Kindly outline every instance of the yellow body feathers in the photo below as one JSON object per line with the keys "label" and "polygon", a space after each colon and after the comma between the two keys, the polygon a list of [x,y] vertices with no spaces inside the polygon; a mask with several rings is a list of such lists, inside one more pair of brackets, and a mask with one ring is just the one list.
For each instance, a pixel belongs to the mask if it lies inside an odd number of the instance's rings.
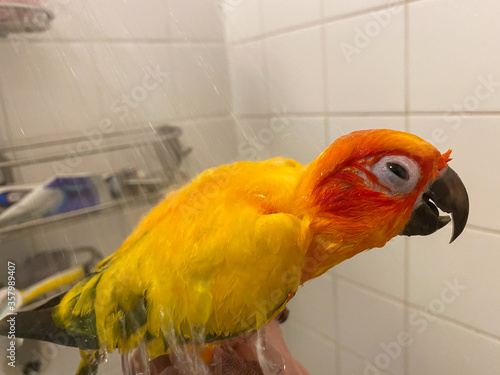
{"label": "yellow body feathers", "polygon": [[[309,219],[305,217],[299,218],[291,210],[298,177],[303,171],[303,166],[293,161],[277,158],[258,163],[242,162],[206,171],[187,186],[175,192],[153,209],[117,251],[97,266],[97,274],[74,288],[66,295],[55,312],[56,321],[65,328],[73,328],[75,319],[95,314],[96,332],[100,346],[111,351],[116,347],[122,351],[127,351],[135,347],[146,337],[151,357],[163,354],[168,347],[163,335],[171,331],[188,339],[193,326],[203,326],[206,337],[221,338],[232,336],[255,329],[269,321],[283,309],[289,295],[295,292],[300,282],[302,262],[311,239],[308,229]],[[137,323],[126,320],[140,321],[136,327],[126,327]],[[136,310],[134,314],[127,318],[127,312]]]}

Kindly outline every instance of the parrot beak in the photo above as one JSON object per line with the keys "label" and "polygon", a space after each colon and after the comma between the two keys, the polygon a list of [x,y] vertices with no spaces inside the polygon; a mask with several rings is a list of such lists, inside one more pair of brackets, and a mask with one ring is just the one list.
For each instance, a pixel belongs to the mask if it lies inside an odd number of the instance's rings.
{"label": "parrot beak", "polygon": [[[468,218],[469,210],[469,201],[467,192],[463,183],[455,171],[448,166],[445,171],[437,178],[431,182],[424,192],[420,200],[420,204],[417,203],[406,226],[400,234],[409,236],[414,235],[429,235],[440,229],[453,220],[453,232],[450,243],[454,241],[464,230]],[[451,213],[451,220],[449,216],[440,216],[437,207],[447,213]]]}

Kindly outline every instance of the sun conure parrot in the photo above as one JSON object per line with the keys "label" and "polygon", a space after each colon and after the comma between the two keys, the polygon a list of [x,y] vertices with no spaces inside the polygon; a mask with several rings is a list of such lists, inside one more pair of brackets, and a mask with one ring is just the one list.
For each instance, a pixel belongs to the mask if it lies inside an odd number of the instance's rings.
{"label": "sun conure parrot", "polygon": [[[124,354],[144,342],[150,359],[168,352],[167,334],[173,333],[189,341],[194,327],[202,327],[207,342],[218,341],[258,329],[280,313],[301,284],[322,274],[341,262],[365,250],[382,246],[396,235],[429,235],[447,224],[451,218],[439,214],[437,207],[450,214],[454,222],[452,241],[463,231],[468,217],[468,197],[463,183],[448,165],[451,150],[441,154],[435,147],[415,135],[391,130],[367,130],[354,132],[339,138],[308,165],[280,157],[258,162],[239,162],[207,170],[183,187],[171,193],[147,214],[115,253],[99,263],[91,275],[68,291],[61,300],[44,305],[36,311],[25,313],[26,328],[22,328],[22,315],[18,315],[17,335],[51,341],[59,332],[67,334],[65,344],[86,349],[118,350]],[[48,323],[40,318],[43,314],[54,321]]]}

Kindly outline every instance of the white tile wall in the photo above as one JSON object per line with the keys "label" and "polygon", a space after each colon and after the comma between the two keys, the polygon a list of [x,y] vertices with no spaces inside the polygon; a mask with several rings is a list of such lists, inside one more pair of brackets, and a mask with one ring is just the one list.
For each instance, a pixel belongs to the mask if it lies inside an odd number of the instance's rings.
{"label": "white tile wall", "polygon": [[[104,3],[98,0],[92,0],[87,2],[82,2],[76,6],[85,6],[88,10],[88,16],[83,21],[87,30],[89,21],[95,25],[95,33],[102,36],[107,39],[112,38],[158,39],[166,36],[169,24],[166,21],[167,8],[165,2],[161,0],[153,0],[146,4],[142,1],[138,0],[128,0],[125,2],[121,0],[111,0]],[[78,17],[75,11],[71,17]],[[64,28],[61,33],[64,37]]]}
{"label": "white tile wall", "polygon": [[498,176],[491,172],[491,163],[500,159],[500,151],[498,144],[500,137],[500,116],[496,115],[486,116],[465,116],[458,114],[441,114],[437,116],[422,116],[409,118],[410,130],[433,143],[443,152],[449,149],[453,149],[452,156],[453,160],[450,165],[457,171],[467,186],[471,201],[470,224],[483,228],[498,230],[500,222],[498,212],[500,212],[500,198],[497,187]]}
{"label": "white tile wall", "polygon": [[241,119],[237,122],[238,130],[240,134],[238,145],[238,159],[251,160],[260,160],[276,156],[291,158],[302,163],[307,163],[313,160],[326,146],[324,134],[324,120],[316,118],[299,118],[293,117],[286,113],[275,112],[269,119]]}
{"label": "white tile wall", "polygon": [[500,366],[500,344],[498,340],[483,336],[471,334],[470,330],[441,319],[430,322],[425,318],[419,317],[415,325],[410,332],[412,341],[409,348],[408,369],[408,375],[440,375],[444,374],[465,375],[473,374],[482,375],[496,375]]}
{"label": "white tile wall", "polygon": [[371,372],[378,375],[392,375],[391,373],[380,369],[371,362],[362,356],[358,354],[345,349],[342,349],[340,355],[341,353],[341,366],[340,375],[354,375],[366,373],[369,374]]}
{"label": "white tile wall", "polygon": [[[100,122],[109,119],[114,130],[146,123],[161,124],[171,120],[176,123],[201,116],[225,116],[230,108],[231,99],[226,54],[222,41],[224,37],[221,18],[215,18],[220,24],[218,29],[197,23],[197,34],[191,34],[189,40],[176,38],[168,33],[167,13],[182,13],[178,2],[171,2],[168,8],[163,2],[155,2],[145,6],[134,1],[127,3],[106,4],[100,7],[94,2],[85,5],[60,3],[50,4],[56,16],[51,32],[26,36],[14,35],[0,42],[0,75],[5,123],[1,125],[3,142],[34,141],[47,136],[98,129]],[[116,160],[113,154],[86,158],[74,171],[109,171]],[[48,163],[22,168],[20,176],[24,181],[35,182],[43,181],[54,172]],[[217,42],[207,41],[203,27],[218,35]],[[142,159],[123,157],[121,165],[131,160]],[[88,34],[73,33],[73,27],[77,29]],[[232,160],[234,155],[227,159],[218,158],[222,161]],[[115,17],[110,16],[110,11],[115,11]]]}
{"label": "white tile wall", "polygon": [[380,8],[391,9],[398,6],[402,3],[402,0],[393,0],[389,1],[385,0],[365,0],[355,1],[333,0],[324,0],[325,17],[339,17],[349,15],[354,13],[358,13],[369,10],[375,8]]}
{"label": "white tile wall", "polygon": [[300,118],[286,117],[286,112],[280,122],[278,117],[275,122],[276,126],[275,129],[278,130],[276,140],[271,146],[271,151],[273,155],[282,156],[286,158],[291,158],[305,164],[310,162],[316,158],[318,154],[322,152],[327,145],[325,135],[324,118]]}
{"label": "white tile wall", "polygon": [[350,116],[328,116],[328,144],[340,137],[351,132],[364,129],[389,129],[401,131],[404,131],[405,127],[405,121],[404,117],[398,115],[394,116],[362,116],[354,114]]}
{"label": "white tile wall", "polygon": [[291,319],[300,322],[301,326],[312,330],[331,342],[335,341],[336,335],[334,324],[334,318],[336,315],[336,309],[333,303],[334,295],[336,293],[333,278],[330,274],[325,274],[322,278],[318,278],[304,285],[298,289],[296,297],[288,304],[288,308],[292,311]]}
{"label": "white tile wall", "polygon": [[232,100],[233,100],[232,110],[239,116],[247,114],[265,114],[269,113],[269,102],[267,81],[265,77],[264,69],[263,42],[258,41],[235,46],[228,51],[231,73]]}
{"label": "white tile wall", "polygon": [[42,135],[81,129],[96,123],[101,115],[101,106],[99,99],[98,87],[95,83],[96,74],[91,52],[91,47],[85,44],[39,44],[23,43],[19,45],[13,45],[5,42],[0,44],[0,63],[2,67],[0,74],[7,118],[10,128],[9,134],[14,140],[26,137],[38,137]]}
{"label": "white tile wall", "polygon": [[[328,0],[302,1],[262,0],[224,1],[198,0],[156,0],[151,2],[125,1],[78,3],[52,2],[56,17],[51,32],[27,37],[12,36],[0,43],[0,83],[3,117],[0,116],[3,142],[93,126],[104,115],[121,124],[110,104],[142,81],[147,64],[159,64],[170,73],[156,90],[152,91],[132,112],[131,121],[174,121],[185,128],[185,141],[194,146],[194,154],[187,165],[191,173],[235,159],[258,159],[281,155],[308,162],[338,136],[361,128],[390,128],[411,131],[433,142],[440,150],[453,149],[451,166],[460,174],[469,190],[471,201],[470,226],[458,240],[449,246],[450,227],[426,238],[395,239],[385,247],[358,256],[300,289],[296,299],[290,304],[291,316],[283,329],[293,354],[314,374],[367,375],[495,374],[499,365],[500,330],[498,284],[500,226],[497,164],[499,160],[500,88],[499,3],[492,0],[434,0],[405,2]],[[419,334],[413,310],[439,308],[445,281],[456,277],[468,287],[453,303],[445,304],[438,317]],[[383,368],[383,346],[403,332],[410,332],[413,341]],[[269,133],[271,123],[277,119],[286,125],[283,131]],[[369,368],[380,357],[376,368]]]}
{"label": "white tile wall", "polygon": [[96,91],[97,97],[100,101],[101,116],[111,117],[117,125],[131,122],[152,121],[163,121],[181,116],[182,114],[174,68],[174,60],[175,46],[153,43],[141,43],[125,42],[113,44],[94,44],[89,52],[93,61],[92,75],[98,78],[100,82],[90,81]]}
{"label": "white tile wall", "polygon": [[[96,130],[103,118],[110,118],[115,130],[150,123],[154,125],[171,122],[184,128],[185,145],[193,147],[193,153],[184,165],[188,174],[193,175],[208,167],[236,159],[236,134],[232,119],[228,116],[231,106],[228,64],[224,44],[224,25],[213,2],[203,1],[194,2],[154,0],[150,2],[113,0],[105,3],[97,1],[84,2],[46,1],[56,16],[50,31],[42,34],[12,35],[0,41],[0,144],[39,141],[55,135],[62,136],[71,131],[80,136],[85,129]],[[63,247],[94,245],[107,255],[116,249],[149,206],[144,204],[139,207],[129,207],[110,215],[101,215],[51,230],[35,229],[27,238],[0,240],[3,253],[0,258],[2,264],[13,255]],[[77,166],[74,171],[109,171],[115,162],[141,165],[148,154],[123,152],[90,157]],[[76,371],[79,356],[76,350],[62,350],[53,356],[43,374],[66,374]],[[28,181],[40,182],[54,173],[49,163],[22,169],[18,176]],[[118,360],[100,369],[105,373],[117,373],[122,370]],[[1,373],[7,366],[3,356],[0,360]],[[193,6],[197,7],[197,19],[192,14]]]}
{"label": "white tile wall", "polygon": [[[500,43],[497,38],[500,18],[499,4],[490,0],[480,0],[473,3],[461,0],[395,1],[361,1],[325,0],[319,10],[323,21],[317,19],[316,2],[299,13],[297,4],[253,0],[228,15],[227,24],[241,26],[227,29],[229,54],[259,56],[250,61],[232,66],[233,93],[242,122],[253,123],[259,130],[272,118],[271,108],[282,105],[292,119],[287,137],[278,138],[268,147],[257,152],[262,158],[282,154],[304,161],[314,156],[317,147],[353,130],[372,128],[388,128],[410,131],[432,142],[441,150],[453,149],[451,165],[463,179],[469,191],[471,202],[469,229],[450,246],[451,227],[425,238],[394,239],[383,249],[375,249],[346,261],[324,276],[325,280],[304,287],[290,304],[291,317],[285,331],[291,347],[321,332],[331,332],[323,337],[334,342],[336,367],[333,371],[328,358],[316,359],[313,373],[370,374],[493,374],[498,367],[496,354],[500,343],[497,290],[498,281],[500,222],[497,186],[500,182],[495,166],[500,160],[498,152],[499,132]],[[426,308],[444,290],[444,281],[458,276],[469,287],[454,303],[448,304],[437,322],[431,325],[393,360],[388,369],[369,367],[381,350],[381,343],[387,343],[401,332],[413,332],[411,309]],[[312,305],[327,312],[333,302],[334,309],[329,326]],[[262,100],[269,100],[270,106],[266,117]],[[261,99],[264,83],[267,87],[268,97]],[[265,43],[264,54],[260,54],[259,43]],[[324,119],[324,133],[318,131]]]}
{"label": "white tile wall", "polygon": [[343,20],[326,25],[326,40],[328,95],[328,110],[334,112],[363,112],[404,111],[404,19],[403,6],[388,9]]}
{"label": "white tile wall", "polygon": [[263,18],[264,32],[272,32],[278,30],[297,26],[298,25],[311,23],[320,19],[321,11],[321,0],[311,0],[307,1],[297,0],[265,0],[262,2],[263,6]]}
{"label": "white tile wall", "polygon": [[[152,0],[146,5],[139,0],[131,0],[126,2],[119,0],[112,0],[105,3],[95,0],[84,2],[53,1],[46,0],[42,2],[54,13],[55,17],[50,30],[46,33],[29,35],[27,38],[55,40],[53,39],[80,40],[139,39],[163,39],[167,37],[169,30],[167,19],[167,9],[166,2],[162,0]],[[18,37],[13,35],[12,39]]]}
{"label": "white tile wall", "polygon": [[333,269],[333,273],[360,284],[372,290],[376,290],[399,299],[403,301],[405,297],[404,280],[404,265],[405,259],[403,238],[393,238],[384,248],[378,249],[374,249],[360,254],[340,264]]}
{"label": "white tile wall", "polygon": [[203,40],[222,41],[224,38],[224,25],[222,21],[224,14],[216,1],[196,0],[166,0],[167,8],[168,6],[170,30],[172,37],[188,42],[192,40]]}
{"label": "white tile wall", "polygon": [[270,127],[270,119],[242,118],[238,118],[236,122],[236,127],[238,140],[237,147],[237,160],[248,160],[252,161],[259,160],[263,160],[272,157],[271,146],[281,134],[272,131]]}
{"label": "white tile wall", "polygon": [[[498,53],[498,40],[496,36],[500,33],[500,25],[498,18],[500,3],[493,0],[482,0],[471,2],[464,0],[441,0],[426,2],[416,2],[409,6],[409,42],[411,47],[409,53],[409,80],[410,108],[415,111],[450,111],[459,106],[468,111],[500,111],[500,57]],[[478,90],[477,87],[482,85],[483,80],[496,82]],[[447,15],[444,19],[441,14]]]}
{"label": "white tile wall", "polygon": [[180,46],[174,46],[175,68],[175,77],[178,93],[179,110],[182,117],[198,117],[208,115],[223,115],[229,112],[231,101],[229,91],[228,72],[226,55],[223,46],[218,44],[198,45],[191,45],[187,44]]}
{"label": "white tile wall", "polygon": [[[493,335],[500,336],[500,325],[497,311],[500,305],[500,296],[496,293],[491,293],[500,282],[498,272],[494,272],[500,265],[500,260],[497,253],[500,246],[500,236],[476,230],[466,230],[462,238],[457,239],[453,245],[448,245],[450,234],[449,230],[439,234],[432,242],[429,238],[420,238],[410,241],[409,284],[409,301],[418,305],[428,307],[435,298],[445,300],[444,306],[437,306],[432,310],[450,318]],[[442,292],[447,298],[441,298]],[[452,292],[443,292],[448,289]]]}
{"label": "white tile wall", "polygon": [[[8,146],[9,134],[9,129],[5,126],[0,126],[0,147],[4,146]],[[0,123],[2,124],[6,124],[7,120],[7,115],[5,110],[4,112],[4,106],[0,106]],[[3,99],[4,94],[3,93],[3,89],[0,85],[0,92],[2,104],[6,105]]]}
{"label": "white tile wall", "polygon": [[377,368],[398,374],[404,373],[404,352],[395,350],[393,356],[389,357],[386,352],[391,343],[397,340],[400,332],[404,331],[404,309],[403,305],[387,299],[381,298],[377,295],[354,286],[346,281],[339,281],[338,286],[339,334],[337,338],[342,345],[357,353]]}
{"label": "white tile wall", "polygon": [[239,2],[227,1],[223,1],[219,2],[221,10],[225,16],[226,37],[228,42],[254,37],[260,35],[262,32],[262,22],[261,18],[262,8],[262,0],[244,0]]}
{"label": "white tile wall", "polygon": [[197,174],[205,169],[233,161],[237,158],[237,140],[233,121],[227,117],[226,118],[186,120],[181,123],[184,135],[183,138],[183,143],[192,147],[193,151],[187,161],[186,169],[191,173]]}
{"label": "white tile wall", "polygon": [[317,374],[330,373],[336,367],[335,352],[335,345],[313,331],[304,327],[298,322],[291,321],[286,323],[295,326],[288,333],[289,348],[295,358],[312,374]]}
{"label": "white tile wall", "polygon": [[271,108],[280,108],[284,107],[295,112],[324,112],[324,105],[323,78],[321,44],[321,32],[320,27],[313,27],[273,37],[266,39],[266,51],[270,101]]}

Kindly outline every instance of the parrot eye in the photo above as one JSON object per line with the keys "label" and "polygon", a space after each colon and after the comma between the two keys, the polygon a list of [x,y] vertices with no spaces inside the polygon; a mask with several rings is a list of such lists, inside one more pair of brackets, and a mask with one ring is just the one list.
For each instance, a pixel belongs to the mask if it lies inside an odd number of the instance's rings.
{"label": "parrot eye", "polygon": [[406,169],[402,166],[396,163],[392,163],[390,162],[386,164],[387,168],[393,173],[400,178],[404,180],[408,180],[409,179],[409,175]]}
{"label": "parrot eye", "polygon": [[413,190],[420,178],[421,174],[419,165],[410,157],[399,155],[389,155],[383,157],[377,162],[370,167],[370,171],[377,177],[379,185],[372,187],[375,189],[385,188],[387,194],[389,195],[408,194]]}

